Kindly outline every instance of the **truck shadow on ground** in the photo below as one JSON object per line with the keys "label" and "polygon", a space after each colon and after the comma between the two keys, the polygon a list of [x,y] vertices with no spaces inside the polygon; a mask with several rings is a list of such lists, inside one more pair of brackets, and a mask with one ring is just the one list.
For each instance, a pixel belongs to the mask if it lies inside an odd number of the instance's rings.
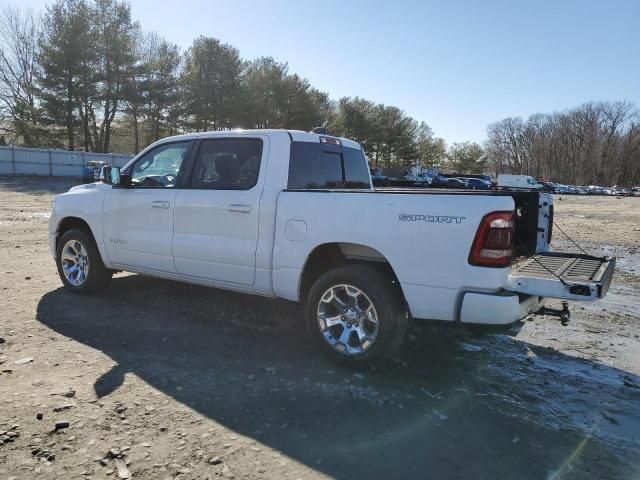
{"label": "truck shadow on ground", "polygon": [[619,478],[636,474],[632,459],[640,456],[640,378],[595,362],[573,358],[550,349],[530,345],[505,335],[437,335],[429,328],[416,328],[402,354],[385,368],[357,373],[343,370],[326,361],[308,341],[298,305],[141,276],[117,276],[104,294],[88,297],[70,295],[61,288],[44,295],[37,308],[37,320],[61,334],[103,352],[118,364],[94,381],[97,397],[116,395],[128,372],[135,374],[156,389],[234,431],[250,437],[315,470],[337,478],[546,478],[557,473],[564,478]]}

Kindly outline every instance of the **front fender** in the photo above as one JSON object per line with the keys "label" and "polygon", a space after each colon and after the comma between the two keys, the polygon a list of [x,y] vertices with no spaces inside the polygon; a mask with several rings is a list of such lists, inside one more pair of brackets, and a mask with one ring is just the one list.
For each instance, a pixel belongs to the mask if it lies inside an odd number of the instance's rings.
{"label": "front fender", "polygon": [[55,257],[55,243],[61,226],[66,219],[74,218],[82,221],[87,224],[95,240],[103,260],[106,259],[104,248],[102,222],[102,212],[104,200],[106,193],[112,186],[99,183],[81,185],[71,188],[68,192],[55,196],[52,205],[52,210],[49,222],[49,243],[50,251]]}

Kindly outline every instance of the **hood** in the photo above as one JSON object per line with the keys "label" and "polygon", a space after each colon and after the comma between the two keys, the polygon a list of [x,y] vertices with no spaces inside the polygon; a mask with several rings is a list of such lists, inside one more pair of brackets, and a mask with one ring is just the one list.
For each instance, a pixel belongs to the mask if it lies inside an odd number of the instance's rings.
{"label": "hood", "polygon": [[95,183],[83,184],[71,187],[68,192],[76,192],[80,193],[81,191],[88,190],[99,190],[104,191],[110,188],[110,186],[102,182],[93,182]]}

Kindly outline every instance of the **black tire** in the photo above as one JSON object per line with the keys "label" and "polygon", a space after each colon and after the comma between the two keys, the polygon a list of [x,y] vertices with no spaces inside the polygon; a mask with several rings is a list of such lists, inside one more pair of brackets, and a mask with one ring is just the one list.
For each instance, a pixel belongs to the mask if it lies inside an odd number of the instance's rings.
{"label": "black tire", "polygon": [[[108,285],[112,277],[113,272],[105,267],[95,242],[91,234],[85,230],[79,229],[71,229],[66,232],[59,238],[56,248],[56,262],[58,273],[62,281],[65,288],[72,293],[80,293],[84,294],[93,293],[103,289]],[[69,281],[64,273],[62,257],[64,247],[71,241],[79,242],[86,252],[88,267],[86,276],[80,284],[75,284]]]}
{"label": "black tire", "polygon": [[[383,362],[394,354],[404,341],[408,327],[408,316],[397,288],[392,282],[390,278],[372,267],[361,265],[346,265],[323,274],[313,285],[308,295],[306,307],[306,316],[309,332],[313,340],[323,352],[333,361],[344,366],[356,368],[366,368]],[[326,338],[321,329],[318,318],[318,313],[323,295],[333,287],[346,284],[355,287],[365,294],[365,303],[371,302],[377,312],[378,324],[377,335],[372,343],[360,353],[349,353],[339,350],[347,347],[338,345],[332,346]],[[330,333],[328,337],[335,341],[334,333]],[[332,327],[343,331],[342,325]]]}

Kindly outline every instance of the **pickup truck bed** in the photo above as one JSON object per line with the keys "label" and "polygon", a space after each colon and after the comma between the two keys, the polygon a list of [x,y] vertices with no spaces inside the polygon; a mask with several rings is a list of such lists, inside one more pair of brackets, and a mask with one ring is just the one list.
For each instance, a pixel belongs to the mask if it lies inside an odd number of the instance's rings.
{"label": "pickup truck bed", "polygon": [[515,239],[514,252],[515,256],[530,256],[541,250],[547,250],[550,240],[553,218],[552,200],[551,196],[537,191],[499,191],[426,188],[381,187],[370,189],[288,189],[284,192],[324,193],[347,194],[362,194],[428,196],[442,197],[447,196],[452,198],[481,197],[485,198],[506,197],[513,199],[516,214],[515,223]]}
{"label": "pickup truck bed", "polygon": [[374,193],[385,194],[396,194],[400,193],[405,194],[428,195],[460,195],[483,196],[506,196],[510,197],[533,196],[538,196],[538,192],[534,191],[476,190],[456,189],[434,188],[390,187],[375,187],[371,189],[343,189],[339,188],[329,189],[287,189],[284,191],[313,192],[329,192],[352,193],[365,193],[370,194]]}

